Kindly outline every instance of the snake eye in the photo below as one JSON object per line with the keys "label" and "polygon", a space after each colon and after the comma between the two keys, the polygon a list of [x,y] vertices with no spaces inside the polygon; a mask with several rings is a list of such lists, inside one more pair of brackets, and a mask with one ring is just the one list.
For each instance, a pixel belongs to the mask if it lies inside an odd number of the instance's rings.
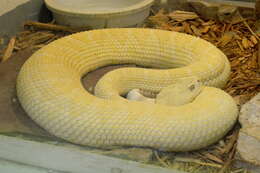
{"label": "snake eye", "polygon": [[190,86],[189,85],[189,90],[192,91],[195,89],[195,85],[194,84]]}

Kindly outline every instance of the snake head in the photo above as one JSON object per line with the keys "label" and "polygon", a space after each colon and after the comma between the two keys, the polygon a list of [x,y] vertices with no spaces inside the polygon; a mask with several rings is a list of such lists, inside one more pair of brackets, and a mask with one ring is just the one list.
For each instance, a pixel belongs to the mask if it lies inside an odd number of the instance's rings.
{"label": "snake head", "polygon": [[174,106],[178,106],[192,102],[196,97],[197,96],[198,96],[202,89],[202,85],[200,81],[196,78],[198,77],[188,77],[190,78],[186,78],[178,79],[175,83],[164,88],[160,91],[156,98],[155,102],[159,104],[162,104]]}

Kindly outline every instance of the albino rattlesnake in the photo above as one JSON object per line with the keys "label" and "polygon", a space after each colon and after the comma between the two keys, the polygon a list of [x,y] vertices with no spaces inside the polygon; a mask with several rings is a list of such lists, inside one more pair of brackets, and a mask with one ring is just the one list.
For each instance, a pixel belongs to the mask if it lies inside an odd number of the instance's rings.
{"label": "albino rattlesnake", "polygon": [[[230,72],[230,65],[225,55],[210,43],[199,38],[180,33],[153,29],[144,29],[122,28],[120,29],[103,29],[84,32],[71,35],[55,41],[36,52],[23,66],[19,74],[17,82],[17,94],[22,106],[31,118],[49,132],[59,137],[74,143],[98,147],[108,147],[117,145],[142,146],[174,151],[186,151],[201,148],[213,143],[225,135],[237,119],[237,107],[232,98],[225,92],[215,87],[224,87]],[[120,96],[135,88],[139,88],[156,92],[180,79],[191,76],[195,76],[205,85],[213,87],[205,87],[192,102],[181,106],[169,106],[158,104],[128,101]],[[133,63],[139,65],[165,69],[122,68],[106,74],[98,83],[96,89],[96,95],[104,98],[98,98],[85,91],[81,83],[82,76],[91,71],[106,65]]]}

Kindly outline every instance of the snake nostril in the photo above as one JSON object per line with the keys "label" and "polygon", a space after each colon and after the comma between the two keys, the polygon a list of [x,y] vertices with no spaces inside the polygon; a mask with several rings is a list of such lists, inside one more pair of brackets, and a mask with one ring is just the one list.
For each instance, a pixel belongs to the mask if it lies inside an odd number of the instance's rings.
{"label": "snake nostril", "polygon": [[194,84],[190,86],[189,85],[189,90],[192,91],[195,89],[195,85]]}

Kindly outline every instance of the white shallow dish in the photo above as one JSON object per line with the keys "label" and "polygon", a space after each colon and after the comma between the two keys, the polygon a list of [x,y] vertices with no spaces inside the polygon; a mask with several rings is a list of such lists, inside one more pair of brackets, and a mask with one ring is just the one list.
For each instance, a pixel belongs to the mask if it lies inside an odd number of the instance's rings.
{"label": "white shallow dish", "polygon": [[125,27],[131,27],[138,26],[143,23],[145,19],[149,14],[150,8],[154,0],[45,0],[46,5],[53,13],[55,19],[57,23],[64,25],[72,26],[77,27],[89,27],[93,29],[102,28]]}

